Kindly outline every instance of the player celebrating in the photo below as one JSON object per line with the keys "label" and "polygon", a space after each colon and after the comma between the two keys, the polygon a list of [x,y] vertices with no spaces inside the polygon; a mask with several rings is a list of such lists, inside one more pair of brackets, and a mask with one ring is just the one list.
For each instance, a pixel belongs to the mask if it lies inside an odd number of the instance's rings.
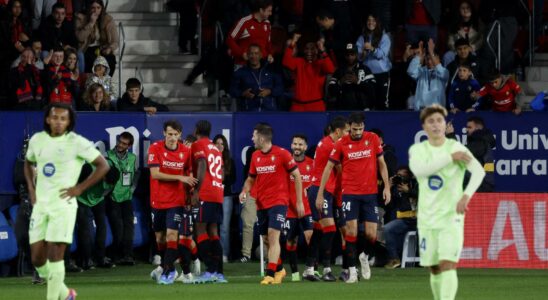
{"label": "player celebrating", "polygon": [[337,182],[337,178],[334,172],[330,173],[329,179],[326,184],[320,204],[322,208],[317,208],[316,200],[320,184],[323,172],[328,161],[329,156],[333,149],[336,141],[348,134],[349,128],[346,118],[337,115],[329,124],[329,135],[323,138],[318,144],[315,152],[312,176],[312,183],[310,187],[307,191],[309,203],[314,221],[319,223],[318,229],[314,231],[309,248],[309,252],[306,264],[307,268],[303,274],[304,278],[311,281],[318,281],[321,279],[315,274],[314,267],[318,254],[313,252],[321,249],[323,259],[322,263],[324,267],[322,278],[325,281],[336,281],[331,272],[331,254],[332,242],[336,232],[333,213],[334,195]]}
{"label": "player celebrating", "polygon": [[300,134],[295,134],[292,139],[291,149],[293,154],[293,158],[297,165],[301,176],[303,188],[303,192],[302,196],[304,209],[304,216],[298,219],[297,208],[297,202],[294,182],[295,178],[290,174],[289,197],[289,204],[287,214],[286,226],[285,227],[287,240],[286,243],[286,248],[292,274],[292,281],[299,281],[301,280],[297,264],[297,245],[300,229],[304,234],[306,244],[308,245],[312,236],[313,222],[310,209],[305,190],[311,185],[311,175],[313,164],[313,160],[305,156],[307,148],[307,136]]}
{"label": "player celebrating", "polygon": [[[65,273],[65,266],[63,261],[66,245],[72,243],[73,233],[77,212],[77,204],[76,197],[80,196],[83,192],[103,178],[110,168],[107,163],[90,141],[72,131],[75,125],[75,114],[71,107],[59,103],[49,104],[46,110],[44,120],[44,130],[34,135],[30,140],[24,166],[24,172],[30,199],[33,206],[29,229],[29,238],[32,262],[41,277],[47,279],[47,299],[75,299],[76,295],[75,289],[68,289],[64,283]],[[95,166],[95,170],[81,183],[76,184],[84,161],[90,162]],[[36,171],[32,165],[36,165]]]}
{"label": "player celebrating", "polygon": [[[409,166],[419,182],[419,194],[417,223],[420,240],[420,265],[431,268],[430,283],[434,299],[454,299],[457,292],[458,282],[456,268],[464,242],[464,214],[468,209],[468,204],[474,193],[480,185],[485,175],[485,171],[469,150],[457,141],[445,137],[447,110],[436,104],[425,108],[421,111],[420,116],[422,127],[427,134],[429,140],[413,145],[409,150]],[[471,173],[470,181],[463,192],[463,180],[466,169]]]}
{"label": "player celebrating", "polygon": [[297,214],[300,219],[304,216],[304,207],[302,201],[302,182],[300,173],[294,160],[288,151],[272,144],[273,131],[271,125],[264,123],[259,123],[254,128],[252,140],[257,151],[253,153],[248,177],[239,196],[240,202],[245,202],[247,193],[255,186],[256,195],[257,213],[260,233],[268,244],[268,263],[266,275],[260,284],[280,284],[286,274],[280,259],[280,246],[279,241],[281,228],[285,222],[289,197],[288,178],[290,173],[294,178]]}
{"label": "player celebrating", "polygon": [[203,260],[208,270],[201,277],[196,280],[196,283],[205,283],[209,282],[228,283],[223,274],[222,247],[218,232],[218,224],[222,223],[223,211],[222,207],[224,187],[222,183],[223,179],[223,164],[221,152],[216,147],[209,138],[211,130],[211,124],[205,120],[201,120],[196,123],[195,130],[196,142],[192,143],[191,148],[193,167],[193,172],[198,182],[194,189],[192,196],[192,205],[199,207],[198,217],[196,221],[196,230],[199,255]]}
{"label": "player celebrating", "polygon": [[159,266],[151,273],[151,277],[160,284],[172,284],[177,276],[174,263],[178,256],[178,229],[183,217],[183,210],[186,200],[186,185],[193,186],[197,181],[191,176],[184,176],[191,171],[190,149],[181,143],[182,126],[178,121],[172,120],[164,123],[163,128],[164,140],[156,142],[150,146],[148,153],[148,165],[150,169],[150,197],[152,212],[152,221],[159,253],[166,252],[163,261],[163,267]]}
{"label": "player celebrating", "polygon": [[[365,114],[357,112],[349,115],[350,134],[341,138],[335,145],[324,170],[316,202],[317,208],[321,209],[322,195],[334,165],[342,164],[342,190],[343,210],[346,222],[346,234],[345,238],[346,244],[346,255],[348,260],[349,272],[347,283],[357,283],[356,258],[356,247],[358,228],[358,222],[364,222],[366,234],[366,253],[372,253],[376,238],[378,215],[376,204],[377,200],[377,163],[384,183],[383,197],[386,204],[390,201],[390,188],[387,167],[383,157],[382,145],[376,134],[364,131]],[[369,279],[371,275],[369,265],[362,263],[362,275],[363,279]]]}

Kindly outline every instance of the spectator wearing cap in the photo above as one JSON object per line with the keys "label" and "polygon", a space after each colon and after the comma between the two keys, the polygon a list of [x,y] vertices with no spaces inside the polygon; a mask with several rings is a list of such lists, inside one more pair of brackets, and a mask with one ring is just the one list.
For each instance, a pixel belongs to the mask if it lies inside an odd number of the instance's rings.
{"label": "spectator wearing cap", "polygon": [[473,77],[475,78],[479,75],[478,68],[477,57],[472,52],[472,47],[467,39],[460,39],[455,42],[455,47],[457,54],[455,58],[447,67],[450,77],[450,82],[452,82],[457,78],[458,74],[458,70],[459,66],[464,64],[468,65]]}
{"label": "spectator wearing cap", "polygon": [[375,101],[372,107],[377,110],[385,110],[389,108],[389,102],[390,72],[392,65],[390,58],[390,50],[391,44],[389,36],[383,30],[378,18],[370,14],[367,19],[363,34],[359,37],[356,43],[358,53],[358,57],[364,66],[368,67],[375,76]]}
{"label": "spectator wearing cap", "polygon": [[346,45],[345,58],[345,65],[340,66],[335,72],[331,78],[328,85],[329,96],[336,99],[333,109],[344,110],[357,110],[372,109],[375,98],[375,78],[370,69],[366,66],[359,63],[357,57],[357,50],[354,44],[350,43]]}

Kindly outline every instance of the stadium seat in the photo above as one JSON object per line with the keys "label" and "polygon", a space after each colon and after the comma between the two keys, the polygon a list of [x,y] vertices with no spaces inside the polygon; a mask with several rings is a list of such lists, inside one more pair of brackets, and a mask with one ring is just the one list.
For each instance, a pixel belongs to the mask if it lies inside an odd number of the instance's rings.
{"label": "stadium seat", "polygon": [[401,264],[401,268],[405,268],[407,263],[412,263],[412,267],[415,263],[421,261],[417,253],[417,248],[418,242],[417,231],[410,231],[406,234],[404,242]]}
{"label": "stadium seat", "polygon": [[134,248],[142,246],[147,243],[148,243],[148,233],[147,222],[144,217],[143,213],[142,213],[138,211],[134,211],[134,233],[133,246]]}
{"label": "stadium seat", "polygon": [[[108,219],[105,215],[106,229],[106,234],[105,247],[107,247],[111,245],[113,241],[113,237],[111,227],[109,223]],[[96,224],[94,220],[92,215],[90,215],[90,221],[92,225],[93,234],[92,235],[92,240],[94,244],[95,242]]]}
{"label": "stadium seat", "polygon": [[18,203],[17,205],[14,205],[9,208],[9,214],[10,218],[15,226],[17,216],[17,212],[19,208],[19,207]]}
{"label": "stadium seat", "polygon": [[10,260],[16,257],[18,253],[17,243],[14,231],[8,222],[3,213],[0,213],[0,262],[5,262]]}

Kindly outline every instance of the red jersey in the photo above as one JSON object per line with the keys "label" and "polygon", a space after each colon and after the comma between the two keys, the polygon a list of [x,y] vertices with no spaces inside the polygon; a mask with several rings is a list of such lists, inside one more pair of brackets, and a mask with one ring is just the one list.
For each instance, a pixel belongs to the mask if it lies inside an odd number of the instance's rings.
{"label": "red jersey", "polygon": [[248,51],[248,47],[252,44],[256,44],[261,47],[263,58],[266,59],[271,52],[272,45],[271,42],[271,25],[268,19],[260,22],[251,15],[249,15],[240,19],[229,33],[226,42],[235,60],[235,64],[242,65],[246,64],[246,62],[243,58],[243,54]]}
{"label": "red jersey", "polygon": [[[307,196],[306,197],[305,189],[309,187],[311,184],[313,164],[313,160],[305,156],[305,159],[302,161],[295,161],[298,167],[301,175],[303,192],[302,195],[302,199],[305,212],[304,215],[310,215],[311,213]],[[289,204],[287,212],[287,218],[298,218],[298,215],[296,207],[297,200],[296,196],[296,192],[294,182],[294,177],[290,174],[289,193]]]}
{"label": "red jersey", "polygon": [[298,168],[291,154],[286,150],[277,146],[273,145],[271,149],[265,153],[259,150],[253,152],[249,173],[250,176],[255,178],[255,184],[256,202],[258,210],[267,209],[274,206],[281,205],[289,205],[289,173]]}
{"label": "red jersey", "polygon": [[[319,187],[321,183],[322,175],[328,160],[331,153],[334,148],[335,143],[330,136],[326,136],[318,143],[316,149],[314,159],[311,184]],[[332,194],[334,194],[336,183],[336,177],[335,172],[331,172],[330,176],[327,183],[326,182],[325,190]]]}
{"label": "red jersey", "polygon": [[209,138],[204,137],[191,144],[192,163],[194,176],[197,178],[197,162],[202,159],[206,162],[206,171],[200,187],[199,198],[201,201],[217,203],[223,203],[223,195],[224,187],[222,183],[223,175],[223,164],[221,152],[216,147]]}
{"label": "red jersey", "polygon": [[493,105],[492,106],[493,111],[502,112],[509,112],[516,108],[516,102],[515,97],[521,92],[521,88],[516,82],[509,78],[501,84],[503,85],[498,89],[496,89],[489,83],[482,87],[478,93],[481,98],[487,95],[491,97]]}
{"label": "red jersey", "polygon": [[351,139],[350,135],[345,136],[335,143],[335,147],[330,155],[329,159],[336,164],[342,163],[342,195],[360,195],[377,194],[377,158],[383,154],[383,148],[377,135],[373,133],[364,131],[361,139],[355,141]]}
{"label": "red jersey", "polygon": [[[175,150],[171,150],[166,147],[164,141],[158,141],[151,145],[148,151],[148,168],[159,167],[160,173],[175,175],[184,175],[189,173],[191,168],[190,153],[190,149],[183,144],[179,142]],[[165,209],[184,206],[186,201],[186,190],[183,183],[179,181],[165,181],[153,179],[151,175],[150,180],[150,195],[151,207],[157,209]]]}

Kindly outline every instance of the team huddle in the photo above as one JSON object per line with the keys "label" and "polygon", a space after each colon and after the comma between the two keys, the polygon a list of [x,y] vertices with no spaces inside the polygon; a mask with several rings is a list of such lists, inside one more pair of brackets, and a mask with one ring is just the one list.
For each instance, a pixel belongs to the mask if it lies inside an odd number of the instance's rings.
{"label": "team huddle", "polygon": [[[376,134],[365,131],[365,114],[356,111],[347,118],[337,116],[329,123],[327,135],[317,144],[313,160],[304,156],[309,144],[305,135],[294,135],[291,142],[291,152],[272,144],[273,128],[264,122],[255,126],[252,137],[255,150],[251,157],[249,173],[238,199],[243,203],[251,198],[256,200],[259,230],[267,247],[268,262],[262,284],[281,284],[286,274],[281,257],[290,262],[291,281],[301,281],[296,254],[298,237],[302,231],[307,247],[306,268],[302,274],[304,279],[312,281],[337,281],[331,269],[331,251],[336,233],[342,236],[343,266],[339,279],[347,283],[356,283],[358,279],[357,260],[361,263],[361,276],[365,279],[372,277],[367,258],[373,254],[378,222],[377,201],[378,173],[383,183],[382,197],[386,204],[391,200],[389,177],[380,140]],[[222,218],[224,164],[221,153],[209,138],[212,124],[204,120],[196,123],[194,131],[196,141],[187,145],[181,142],[182,126],[178,121],[166,121],[163,127],[164,139],[151,145],[148,154],[150,173],[152,224],[156,237],[158,265],[150,275],[158,284],[189,283],[227,283],[223,269],[222,247],[219,236],[219,228]],[[25,163],[25,174],[33,207],[29,232],[33,264],[42,278],[47,278],[48,299],[75,299],[76,291],[65,286],[63,256],[66,245],[71,243],[76,211],[75,197],[103,178],[110,167],[90,142],[73,132],[75,117],[71,107],[53,103],[46,111],[43,131],[34,135],[30,141]],[[409,164],[419,183],[418,219],[421,265],[430,268],[430,282],[434,299],[455,299],[458,283],[456,267],[463,245],[464,216],[470,199],[479,186],[485,173],[476,159],[462,144],[445,138],[447,110],[434,104],[422,110],[420,120],[429,139],[410,147]],[[91,162],[95,168],[83,182],[75,183],[83,161]],[[472,174],[464,190],[462,184],[466,169]],[[204,262],[206,270],[201,274],[199,258]],[[179,277],[176,266],[177,260],[183,269]],[[324,267],[321,276],[316,267],[321,263]],[[201,275],[194,277],[191,272],[192,266]]]}

